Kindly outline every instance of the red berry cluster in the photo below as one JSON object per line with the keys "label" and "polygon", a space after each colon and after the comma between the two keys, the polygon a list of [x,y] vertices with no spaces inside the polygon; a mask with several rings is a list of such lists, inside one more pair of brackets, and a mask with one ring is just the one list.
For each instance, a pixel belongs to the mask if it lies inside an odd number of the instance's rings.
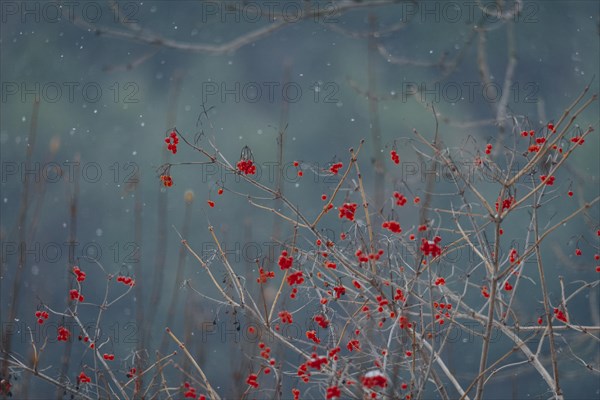
{"label": "red berry cluster", "polygon": [[171,154],[176,154],[177,152],[177,146],[179,142],[179,139],[175,130],[173,130],[168,137],[165,138],[165,142],[167,145],[167,149],[173,153]]}
{"label": "red berry cluster", "polygon": [[310,372],[308,372],[308,367],[305,362],[304,364],[300,364],[299,368],[298,366],[298,371],[297,373],[300,378],[304,383],[308,383],[308,382],[310,379]]}
{"label": "red berry cluster", "polygon": [[554,184],[555,178],[556,177],[552,176],[541,175],[540,177],[541,181],[547,185],[551,186]]}
{"label": "red berry cluster", "polygon": [[369,259],[367,255],[363,254],[362,250],[358,249],[355,253],[355,255],[360,263],[365,263],[369,261]]}
{"label": "red berry cluster", "polygon": [[49,314],[45,311],[36,311],[35,316],[35,317],[39,319],[37,320],[38,324],[42,324],[49,318]]}
{"label": "red berry cluster", "polygon": [[445,283],[445,278],[441,277],[437,277],[439,278],[436,278],[435,282],[434,282],[436,286],[444,286],[446,282]]}
{"label": "red berry cluster", "polygon": [[328,357],[336,361],[338,360],[338,353],[342,352],[341,351],[341,349],[339,346],[332,349],[328,352]]}
{"label": "red berry cluster", "polygon": [[293,317],[291,313],[287,311],[282,311],[278,314],[282,322],[282,323],[289,324],[293,323]]}
{"label": "red berry cluster", "polygon": [[172,177],[169,175],[162,175],[161,174],[160,179],[165,187],[171,187],[173,184]]}
{"label": "red berry cluster", "polygon": [[492,144],[487,143],[489,144],[486,145],[485,154],[490,155],[492,150]]}
{"label": "red berry cluster", "polygon": [[310,330],[306,332],[306,337],[311,340],[317,344],[320,344],[320,339],[317,337],[316,332],[315,330]]}
{"label": "red berry cluster", "polygon": [[288,285],[292,286],[295,285],[299,285],[303,283],[304,281],[303,273],[302,271],[298,271],[289,275],[287,278]]}
{"label": "red berry cluster", "polygon": [[390,221],[386,221],[382,223],[382,228],[387,229],[394,233],[400,233],[403,231],[402,230],[399,223],[397,221],[391,220]]}
{"label": "red berry cluster", "polygon": [[321,370],[323,366],[328,364],[328,360],[327,357],[323,356],[319,356],[315,353],[312,353],[311,358],[311,359],[306,362],[307,366],[316,370]]}
{"label": "red berry cluster", "polygon": [[238,161],[237,166],[238,171],[239,171],[247,175],[252,175],[256,173],[256,167],[251,159],[245,159]]}
{"label": "red berry cluster", "polygon": [[135,367],[132,367],[127,374],[126,373],[127,378],[131,379],[135,375],[137,371]]}
{"label": "red berry cluster", "polygon": [[[184,386],[185,390],[184,394],[184,398],[192,398],[196,399],[197,395],[196,390],[190,383],[186,382],[184,382]],[[207,398],[203,395],[199,395],[201,396],[198,396],[198,400],[204,400]]]}
{"label": "red berry cluster", "polygon": [[362,377],[361,382],[365,388],[372,389],[377,386],[383,388],[387,387],[388,384],[387,379],[379,370],[374,370],[376,371],[371,371],[367,373]]}
{"label": "red berry cluster", "polygon": [[[335,262],[327,261],[325,264],[326,267],[330,269],[335,269],[337,268],[337,264]],[[326,254],[328,253],[324,253],[324,255]]]}
{"label": "red berry cluster", "polygon": [[521,132],[521,135],[522,137],[533,136],[535,135],[535,131],[534,130],[526,131],[525,130]]}
{"label": "red berry cluster", "polygon": [[294,160],[293,165],[297,170],[297,175],[298,177],[302,177],[304,173],[300,166],[300,162],[299,161],[295,161]]}
{"label": "red berry cluster", "polygon": [[[536,133],[534,130],[526,131],[525,130],[521,132],[521,137],[532,137],[532,141],[528,148],[528,152],[532,153],[536,153],[540,151],[545,143],[547,142],[547,138],[542,136],[542,137],[533,138]],[[570,140],[574,143],[582,144],[584,139],[579,137],[575,137]],[[558,147],[558,144],[552,145],[552,149],[556,150],[560,153],[564,152],[563,151],[562,147]],[[552,133],[556,132],[552,123],[548,124],[548,128]],[[583,140],[579,143],[579,139]]]}
{"label": "red berry cluster", "polygon": [[342,162],[338,162],[333,164],[332,164],[329,169],[329,170],[332,174],[336,175],[338,174],[340,169],[343,167],[343,163]]}
{"label": "red berry cluster", "polygon": [[394,296],[394,300],[397,301],[402,301],[402,302],[406,301],[406,298],[403,291],[400,289],[396,289],[396,293]]}
{"label": "red berry cluster", "polygon": [[105,353],[104,352],[103,357],[104,360],[113,361],[115,357],[114,354]]}
{"label": "red berry cluster", "polygon": [[329,325],[329,320],[323,315],[319,314],[314,317],[314,320],[321,328],[326,329],[327,329]]}
{"label": "red berry cluster", "polygon": [[583,137],[579,136],[574,136],[576,137],[573,137],[569,140],[572,142],[579,145],[583,145],[585,141]]}
{"label": "red berry cluster", "polygon": [[75,300],[81,302],[85,301],[84,300],[84,296],[80,294],[78,290],[76,289],[71,289],[69,293],[70,294],[70,298],[71,300]]}
{"label": "red berry cluster", "polygon": [[343,295],[345,295],[346,291],[345,287],[340,285],[333,288],[335,293],[336,298],[338,299]]}
{"label": "red berry cluster", "polygon": [[481,289],[481,293],[484,298],[489,298],[490,296],[489,290],[487,286],[483,286]]}
{"label": "red berry cluster", "polygon": [[356,339],[351,339],[347,344],[347,349],[352,352],[352,351],[357,350],[355,351],[360,351],[360,341]]}
{"label": "red berry cluster", "polygon": [[360,263],[365,263],[369,261],[370,259],[373,260],[378,261],[383,254],[384,254],[384,250],[383,249],[379,249],[377,253],[372,253],[366,254],[361,251],[363,250],[358,249],[355,253],[355,255]]}
{"label": "red berry cluster", "polygon": [[442,255],[441,254],[441,248],[438,244],[441,240],[441,236],[435,236],[433,241],[430,241],[424,238],[422,238],[422,243],[420,249],[423,253],[426,256],[430,256],[434,257]]}
{"label": "red berry cluster", "polygon": [[258,389],[259,385],[257,381],[258,377],[257,374],[251,373],[246,380],[246,383],[251,386]]}
{"label": "red berry cluster", "polygon": [[134,281],[131,277],[120,275],[117,278],[117,282],[121,282],[125,285],[132,287],[135,285],[135,279]]}
{"label": "red berry cluster", "polygon": [[509,260],[511,264],[513,264],[517,261],[518,257],[518,253],[516,249],[512,248],[509,254]]}
{"label": "red berry cluster", "polygon": [[261,351],[261,357],[263,357],[265,359],[269,359],[271,350],[269,347],[267,347],[265,343],[261,342],[259,342],[258,346]]}
{"label": "red berry cluster", "polygon": [[400,158],[396,150],[391,150],[390,153],[391,160],[396,164],[399,164],[400,162]]}
{"label": "red berry cluster", "polygon": [[376,296],[376,298],[378,302],[378,312],[383,312],[385,305],[386,307],[389,303],[389,301],[387,299],[380,295]]}
{"label": "red berry cluster", "polygon": [[568,323],[568,320],[565,313],[561,310],[557,308],[554,308],[554,313],[556,318],[561,321],[565,323]]}
{"label": "red berry cluster", "polygon": [[444,317],[446,318],[450,318],[449,310],[453,309],[452,308],[452,305],[443,303],[434,302],[433,305],[436,310],[435,319],[440,325],[443,325],[445,321],[444,322]]}
{"label": "red berry cluster", "polygon": [[285,270],[291,268],[293,263],[293,258],[292,256],[288,256],[287,250],[283,250],[281,253],[280,258],[279,256],[278,264],[281,269],[281,270]]}
{"label": "red berry cluster", "polygon": [[83,372],[81,372],[77,378],[78,382],[82,384],[85,383],[90,383],[92,379]]}
{"label": "red berry cluster", "polygon": [[396,205],[400,206],[404,206],[407,202],[407,198],[402,194],[401,194],[398,192],[394,192],[393,195],[396,200]]}
{"label": "red berry cluster", "polygon": [[[506,209],[510,209],[515,199],[514,200],[514,196],[511,196],[506,198],[501,202],[502,204],[502,211],[504,211]],[[500,211],[499,209],[500,203],[500,199],[497,200],[495,204],[496,211]]]}
{"label": "red berry cluster", "polygon": [[327,358],[322,356],[317,356],[317,353],[312,353],[311,359],[300,365],[298,369],[297,374],[303,381],[304,383],[308,383],[311,375],[308,371],[309,367],[317,370],[321,370],[322,366],[328,364]]}
{"label": "red berry cluster", "polygon": [[405,329],[404,328],[408,329],[412,328],[412,323],[409,322],[408,318],[404,317],[405,316],[400,316],[399,321],[399,325],[401,329]]}
{"label": "red berry cluster", "polygon": [[86,273],[82,271],[81,270],[78,266],[74,266],[72,270],[75,275],[78,282],[83,282],[86,278]]}
{"label": "red berry cluster", "polygon": [[506,281],[504,285],[504,290],[507,291],[512,291],[513,287],[510,283],[509,281]]}
{"label": "red berry cluster", "polygon": [[266,272],[263,267],[259,268],[259,278],[257,278],[257,283],[266,283],[268,279],[271,279],[275,277],[274,271],[272,271]]}
{"label": "red berry cluster", "polygon": [[326,399],[338,398],[341,397],[341,393],[340,389],[336,386],[331,386],[327,388],[326,393]]}
{"label": "red berry cluster", "polygon": [[346,218],[351,221],[354,221],[355,213],[357,208],[357,204],[355,203],[344,203],[339,209],[339,218],[341,219]]}
{"label": "red berry cluster", "polygon": [[65,342],[69,340],[71,334],[69,330],[65,327],[64,326],[60,326],[58,329],[58,335],[57,340],[60,341],[65,341]]}

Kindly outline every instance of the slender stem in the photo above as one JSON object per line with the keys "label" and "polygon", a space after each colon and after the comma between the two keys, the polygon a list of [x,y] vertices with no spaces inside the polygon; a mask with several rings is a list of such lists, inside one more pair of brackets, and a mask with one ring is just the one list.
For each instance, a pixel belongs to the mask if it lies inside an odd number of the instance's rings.
{"label": "slender stem", "polygon": [[211,386],[209,381],[207,377],[202,369],[191,354],[189,352],[187,348],[173,333],[169,328],[166,328],[166,331],[169,335],[177,344],[183,351],[187,358],[197,370],[201,376],[211,399],[216,400],[220,399],[220,397]]}
{"label": "slender stem", "polygon": [[[537,265],[540,278],[540,287],[543,299],[544,308],[546,317],[546,325],[549,332],[549,337],[550,351],[555,385],[554,390],[554,396],[558,398],[563,395],[559,382],[559,375],[557,357],[552,321],[553,317],[550,310],[550,304],[548,296],[548,290],[542,261],[542,257],[539,244],[534,246],[537,260]],[[538,206],[538,198],[534,197],[532,209],[532,216],[534,224],[534,238],[536,242],[539,240],[539,231],[538,214],[537,210]],[[541,201],[541,196],[539,198]]]}

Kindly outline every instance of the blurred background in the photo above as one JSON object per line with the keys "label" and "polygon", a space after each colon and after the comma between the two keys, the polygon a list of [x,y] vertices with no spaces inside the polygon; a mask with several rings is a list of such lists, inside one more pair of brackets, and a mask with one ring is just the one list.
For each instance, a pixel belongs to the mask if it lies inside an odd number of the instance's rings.
{"label": "blurred background", "polygon": [[[68,291],[74,284],[70,268],[77,264],[89,274],[83,292],[90,303],[99,304],[106,290],[106,276],[91,259],[97,260],[107,272],[135,277],[137,286],[103,315],[100,328],[123,376],[135,364],[133,353],[154,361],[167,324],[189,343],[218,390],[235,397],[231,379],[245,379],[252,363],[242,352],[254,347],[237,330],[244,318],[193,293],[183,282],[214,296],[196,261],[182,258],[177,230],[183,231],[193,248],[210,259],[215,247],[207,228],[212,224],[236,270],[254,283],[259,263],[271,268],[283,242],[294,236],[290,225],[275,223],[272,214],[249,205],[243,194],[257,192],[234,176],[209,165],[173,165],[169,171],[175,185],[166,189],[159,180],[163,163],[207,161],[201,154],[180,142],[176,156],[167,152],[164,137],[174,126],[188,141],[209,149],[211,140],[232,164],[238,161],[243,147],[248,145],[259,168],[258,181],[274,188],[277,184],[273,171],[278,162],[278,134],[283,131],[284,194],[311,219],[322,209],[321,193],[330,193],[338,181],[319,172],[336,161],[348,162],[348,150],[366,139],[360,160],[367,187],[374,191],[378,170],[387,199],[394,190],[406,191],[405,180],[412,196],[423,196],[425,167],[412,148],[413,128],[432,139],[438,117],[439,136],[445,147],[483,150],[486,143],[498,143],[496,156],[503,160],[502,147],[512,144],[515,126],[538,130],[559,116],[591,81],[592,92],[598,92],[599,48],[599,3],[592,1],[522,2],[520,14],[498,19],[514,11],[515,3],[355,1],[295,1],[267,2],[141,1],[56,3],[2,1],[1,62],[2,93],[0,135],[2,166],[0,224],[2,242],[1,313],[4,340],[10,334],[12,350],[26,359],[30,350],[28,326],[41,344],[46,334],[51,338],[41,362],[57,379],[65,347],[55,343],[54,329],[62,322],[56,317],[39,327],[33,315],[42,304],[64,311]],[[598,238],[588,234],[597,228],[581,218],[549,239],[563,253],[548,253],[548,271],[565,276],[565,282],[597,279],[590,256]],[[599,136],[593,133],[567,166],[572,174],[561,181],[558,197],[573,187],[576,205],[598,196]],[[542,380],[515,369],[489,385],[488,398],[547,398]],[[469,377],[479,361],[480,344],[461,340],[449,347],[456,375]],[[598,377],[588,374],[579,382],[576,371],[565,371],[564,390],[575,398],[598,398]],[[91,359],[75,340],[63,378],[72,381]],[[545,214],[552,222],[574,209],[565,198],[551,204]],[[46,398],[50,385],[34,379],[27,385],[29,398]],[[577,120],[584,126],[599,127],[597,102]],[[349,227],[333,217],[323,222],[333,238]],[[93,324],[99,308],[85,304],[78,309],[85,323]],[[506,224],[512,240],[524,239],[523,226],[516,219]],[[404,227],[418,223],[416,213],[402,209],[399,219]],[[127,288],[112,281],[108,298],[114,298]],[[403,166],[393,166],[388,155],[391,149],[398,150]],[[571,307],[571,318],[593,323],[588,316]],[[573,248],[580,247],[589,258],[573,260]],[[497,188],[483,184],[490,200],[497,197]],[[298,160],[305,175],[299,179],[293,160]],[[450,181],[441,181],[438,191],[451,190]],[[312,237],[300,237],[300,246],[312,243]],[[589,309],[588,297],[579,299],[583,310]],[[450,205],[441,197],[434,200],[440,207]],[[533,319],[539,302],[527,310]],[[587,350],[598,359],[598,346]],[[168,341],[162,354],[176,347]],[[22,257],[19,242],[28,244]],[[301,11],[312,10],[308,17],[300,18]],[[589,214],[598,221],[597,206]],[[550,291],[560,289],[554,278]],[[167,374],[181,375],[175,368]]]}

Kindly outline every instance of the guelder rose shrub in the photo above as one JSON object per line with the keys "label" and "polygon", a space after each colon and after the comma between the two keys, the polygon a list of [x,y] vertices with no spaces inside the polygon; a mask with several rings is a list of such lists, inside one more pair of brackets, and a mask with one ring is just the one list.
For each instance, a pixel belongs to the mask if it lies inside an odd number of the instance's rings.
{"label": "guelder rose shrub", "polygon": [[[266,186],[256,175],[259,162],[246,145],[237,159],[229,159],[212,141],[192,142],[174,128],[166,138],[170,151],[180,138],[206,162],[242,178],[241,183],[216,182],[217,199],[206,199],[212,209],[223,195],[241,196],[260,211],[273,214],[288,226],[289,235],[271,271],[259,266],[255,282],[243,281],[221,247],[212,225],[208,228],[217,246],[218,262],[209,263],[194,250],[193,239],[182,238],[182,243],[204,271],[221,297],[213,301],[245,316],[248,335],[270,339],[254,341],[248,355],[252,366],[245,378],[244,396],[261,398],[266,396],[344,398],[482,398],[486,386],[498,371],[526,363],[555,399],[563,396],[559,378],[567,360],[560,350],[566,344],[582,370],[596,371],[583,353],[576,355],[579,342],[598,342],[593,333],[600,327],[569,318],[569,303],[597,287],[597,281],[566,285],[560,276],[546,274],[546,238],[575,218],[589,213],[599,198],[568,203],[565,215],[549,219],[543,208],[575,196],[565,164],[595,129],[578,127],[574,121],[597,97],[587,97],[588,88],[558,119],[543,126],[532,126],[524,119],[516,119],[508,144],[486,143],[483,148],[443,148],[443,131],[425,135],[415,130],[411,138],[397,138],[427,160],[430,170],[423,199],[407,184],[386,188],[388,198],[380,209],[376,209],[360,171],[360,157],[364,142],[349,150],[347,158],[324,167],[300,161],[290,161],[300,179],[307,173],[336,178],[337,184],[314,201],[320,205],[316,214],[283,195],[280,187]],[[469,363],[458,377],[449,366],[445,347],[459,332],[479,357]],[[600,234],[596,215],[579,238],[597,253],[588,255],[589,270],[600,272],[597,241]],[[160,167],[162,183],[172,187],[171,169],[190,162],[171,162]],[[450,176],[452,190],[436,194],[434,187],[442,170]],[[219,396],[198,366],[199,382],[209,397]],[[399,168],[401,161],[394,140],[388,161]],[[406,207],[419,216],[416,220],[404,222],[399,212]],[[504,227],[513,219],[519,219],[523,231],[513,232]],[[321,226],[327,223],[341,226],[339,235],[331,235]],[[293,336],[287,327],[299,321],[303,331]],[[495,198],[484,197],[484,186],[492,183]],[[570,250],[577,257],[586,257],[578,246]],[[284,348],[279,358],[273,355],[272,347]],[[472,254],[473,258],[455,256],[460,250]],[[523,299],[538,306],[531,308],[521,306]],[[559,282],[560,294],[548,289]],[[184,345],[169,331],[177,344]],[[228,279],[218,280],[223,272]]]}
{"label": "guelder rose shrub", "polygon": [[[314,204],[297,204],[280,189],[256,179],[258,161],[246,145],[239,155],[222,154],[212,139],[191,140],[184,131],[169,130],[164,140],[166,149],[181,159],[159,167],[160,181],[167,191],[177,184],[177,170],[210,163],[240,178],[238,182],[216,182],[216,196],[207,199],[209,219],[218,223],[220,201],[228,195],[246,201],[260,213],[274,215],[281,223],[286,238],[271,264],[257,265],[250,280],[242,276],[235,262],[230,261],[212,224],[207,229],[216,249],[206,254],[195,250],[195,237],[181,237],[182,248],[212,287],[210,293],[192,292],[234,316],[245,339],[238,357],[248,360],[249,370],[232,384],[244,398],[405,398],[483,398],[487,386],[502,382],[505,370],[517,369],[543,386],[544,397],[563,398],[561,380],[570,372],[596,375],[598,338],[597,309],[580,299],[597,296],[598,279],[567,282],[551,270],[552,250],[549,240],[555,232],[583,218],[578,237],[565,249],[584,265],[582,278],[600,272],[598,242],[600,234],[597,211],[598,198],[578,200],[571,187],[572,171],[564,168],[595,130],[575,125],[580,114],[597,99],[586,90],[559,117],[539,127],[517,117],[503,144],[493,142],[457,148],[443,147],[444,131],[418,132],[395,140],[384,160],[394,169],[403,165],[395,143],[401,143],[427,162],[428,171],[420,197],[407,182],[385,183],[386,199],[379,209],[373,207],[370,186],[360,171],[364,142],[357,143],[344,157],[324,167],[305,161],[290,161],[302,180],[312,174],[335,179],[332,188],[314,199]],[[167,343],[160,350],[142,349],[153,356],[145,359],[112,352],[111,340],[100,340],[99,329],[105,310],[131,300],[136,286],[136,277],[113,272],[101,263],[85,260],[72,268],[72,289],[64,295],[70,300],[66,310],[42,302],[38,310],[31,310],[31,324],[58,323],[41,344],[32,340],[33,360],[14,353],[7,360],[13,375],[31,373],[79,398],[221,398],[226,392],[211,384],[211,375],[187,348],[181,333],[164,326]],[[79,373],[67,382],[56,379],[49,370],[38,367],[46,346],[64,346],[63,342],[86,348]],[[105,294],[87,294],[90,277],[107,280]],[[569,313],[574,302],[587,308],[581,320]],[[15,380],[2,379],[2,392],[8,395]],[[194,160],[177,153],[179,144],[187,147]],[[168,369],[183,372],[182,379],[173,381]],[[451,343],[459,348],[464,354],[453,354],[447,350]],[[331,235],[323,226],[338,226],[338,233]],[[436,178],[442,173],[448,177],[442,185]],[[557,203],[561,211],[545,212]],[[83,324],[92,317],[96,324]]]}

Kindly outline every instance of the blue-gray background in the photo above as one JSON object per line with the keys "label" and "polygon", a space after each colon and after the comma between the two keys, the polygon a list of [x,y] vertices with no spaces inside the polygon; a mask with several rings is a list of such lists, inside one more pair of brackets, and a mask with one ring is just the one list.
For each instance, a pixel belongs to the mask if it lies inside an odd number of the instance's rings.
{"label": "blue-gray background", "polygon": [[[62,9],[62,18],[56,18],[56,2],[2,2],[1,67],[2,92],[0,138],[2,162],[1,200],[2,258],[2,323],[6,322],[17,258],[12,246],[17,240],[15,226],[21,199],[23,165],[34,97],[40,96],[39,127],[32,158],[40,167],[31,174],[43,184],[32,183],[29,227],[35,216],[35,228],[27,230],[34,248],[28,256],[21,293],[15,351],[26,355],[25,326],[36,325],[32,315],[40,302],[63,308],[68,278],[69,197],[74,186],[68,165],[80,159],[76,257],[85,253],[84,248],[101,250],[100,262],[111,272],[135,272],[130,254],[134,240],[134,207],[136,199],[142,203],[141,280],[147,297],[160,251],[166,251],[161,302],[147,307],[156,315],[153,338],[160,337],[175,281],[179,239],[171,225],[182,228],[184,215],[183,193],[190,188],[195,194],[188,239],[198,249],[213,247],[206,226],[212,223],[228,248],[241,251],[230,255],[237,269],[257,272],[252,258],[266,255],[272,235],[272,215],[247,205],[244,199],[229,192],[223,197],[216,196],[216,183],[244,193],[249,187],[236,185],[235,177],[197,166],[172,167],[174,186],[166,191],[160,184],[156,168],[165,162],[198,161],[201,157],[182,143],[176,156],[166,155],[163,137],[173,123],[190,141],[203,129],[199,144],[206,145],[211,137],[230,162],[236,161],[244,144],[250,146],[259,165],[277,162],[277,134],[284,97],[290,100],[283,160],[323,166],[335,159],[347,161],[347,149],[367,138],[361,165],[370,186],[372,146],[367,96],[369,62],[374,72],[379,105],[382,149],[387,163],[386,194],[395,189],[400,169],[394,169],[386,157],[397,139],[411,136],[413,127],[431,137],[435,125],[430,104],[442,115],[440,130],[445,146],[461,146],[470,135],[481,148],[497,139],[500,129],[493,123],[465,124],[471,122],[495,119],[496,92],[483,92],[477,61],[478,37],[468,38],[482,12],[469,2],[423,2],[416,11],[402,3],[337,13],[335,4],[331,15],[291,23],[275,32],[223,55],[173,49],[136,41],[135,35],[156,35],[183,43],[219,45],[270,24],[269,8],[294,20],[294,11],[307,2],[271,2],[269,7],[235,2],[145,1],[120,3],[124,24],[117,23],[106,2],[81,2]],[[599,4],[593,1],[525,2],[522,14],[512,19],[517,62],[508,112],[528,116],[534,130],[558,116],[599,71]],[[595,239],[582,225],[571,224],[551,240],[564,248],[568,263],[556,263],[547,268],[571,279],[594,279],[592,260],[576,261],[570,256],[577,240],[587,256],[595,251],[582,237]],[[311,217],[321,208],[320,195],[334,184],[308,172],[301,181],[289,167],[284,192]],[[598,196],[598,138],[592,134],[570,165],[584,185],[574,184],[579,201]],[[492,81],[502,87],[508,61],[507,24],[487,19],[487,55]],[[104,325],[114,333],[114,352],[126,357],[136,346],[128,338],[135,313],[133,293],[105,316]],[[217,386],[228,387],[230,364],[222,354],[238,354],[230,336],[223,337],[212,333],[203,351],[204,363]],[[204,300],[195,300],[199,321],[194,335],[200,336],[201,323],[219,319],[231,330],[233,318]],[[378,40],[392,56],[414,62],[399,66],[378,52],[368,53],[369,11],[377,17]],[[567,370],[563,383],[574,397],[598,397],[598,384],[592,376],[583,386]],[[511,386],[518,396],[545,397],[542,386],[513,376]],[[99,273],[90,272],[85,293],[90,301],[99,300],[106,284]],[[96,33],[73,21],[70,10],[77,20],[128,33],[134,40]],[[158,198],[167,200],[166,239],[158,242]],[[455,350],[454,368],[460,369],[461,358],[479,360],[479,344]],[[206,276],[188,259],[184,277],[202,289]],[[398,139],[397,146],[403,162],[419,162],[410,148]],[[408,95],[410,82],[429,89],[421,103]],[[461,53],[457,66],[446,77],[436,63],[442,58],[453,61]],[[490,398],[507,396],[503,377],[487,392]],[[598,108],[595,104],[580,121],[598,127]],[[82,356],[76,351],[69,374],[71,379],[81,370]],[[35,381],[29,394],[43,399],[46,386]],[[49,348],[45,362],[56,366],[58,353]],[[173,329],[183,331],[182,311],[176,315]],[[134,194],[129,179],[139,173],[139,186]],[[61,141],[56,153],[50,156],[51,139]],[[203,105],[214,108],[197,123]],[[563,197],[571,181],[566,177],[559,192]],[[274,186],[265,169],[260,181]],[[594,346],[589,359],[598,361],[598,346]],[[62,166],[66,175],[55,177],[56,165]],[[218,203],[212,210],[205,204],[209,197]],[[416,182],[414,192],[422,195],[422,182]],[[312,2],[313,7],[331,7],[330,3]],[[289,92],[283,91],[287,67]],[[552,205],[560,211],[567,198]],[[571,318],[589,318],[572,310]],[[292,234],[284,224],[283,240]],[[80,260],[88,272],[98,270]],[[185,295],[181,295],[178,310],[183,310]],[[339,232],[341,226],[332,221],[331,228]],[[229,4],[245,8],[231,12]],[[126,371],[132,360],[119,366]],[[97,311],[90,307],[90,321]],[[597,92],[597,77],[591,87]]]}

